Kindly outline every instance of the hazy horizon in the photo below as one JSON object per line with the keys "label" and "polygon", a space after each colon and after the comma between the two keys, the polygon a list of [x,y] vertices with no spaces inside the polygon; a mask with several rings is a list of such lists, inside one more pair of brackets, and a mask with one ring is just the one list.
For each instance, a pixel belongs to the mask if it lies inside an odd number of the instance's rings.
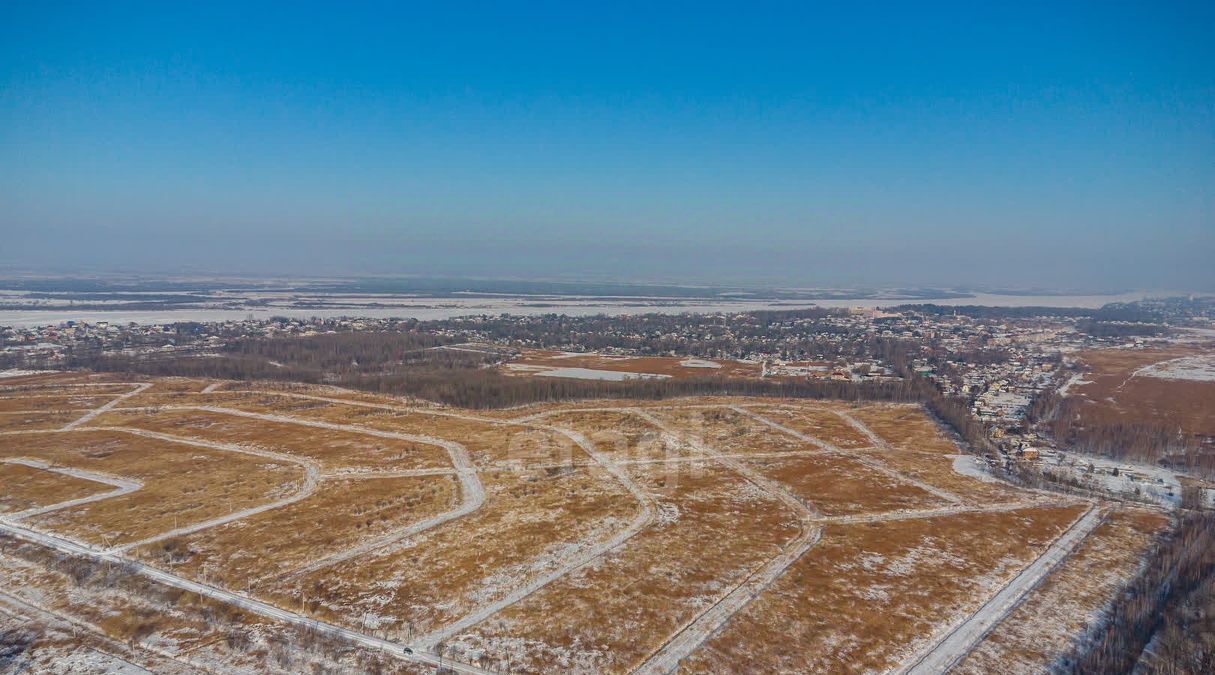
{"label": "hazy horizon", "polygon": [[0,271],[315,276],[403,275],[589,279],[794,286],[999,286],[1099,290],[1215,291],[1215,7],[1206,2],[979,7],[969,3],[853,7],[611,4],[600,7],[447,3],[428,7],[370,4],[340,10],[316,5],[6,4],[0,12]]}

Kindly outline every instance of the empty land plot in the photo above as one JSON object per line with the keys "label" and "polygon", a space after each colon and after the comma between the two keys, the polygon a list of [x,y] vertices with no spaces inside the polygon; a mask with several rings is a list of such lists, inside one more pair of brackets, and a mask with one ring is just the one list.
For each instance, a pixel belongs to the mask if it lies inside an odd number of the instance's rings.
{"label": "empty land plot", "polygon": [[[244,382],[231,382],[218,388],[219,391],[248,391],[294,393],[359,402],[377,403],[378,404],[393,403],[401,405],[410,405],[411,401],[403,397],[370,393],[358,390],[326,385],[266,381],[262,381],[255,384]],[[422,402],[428,406],[434,403]]]}
{"label": "empty land plot", "polygon": [[830,410],[814,407],[803,402],[773,406],[761,406],[747,405],[748,409],[777,423],[801,433],[845,449],[871,446],[869,439],[838,415]]}
{"label": "empty land plot", "polygon": [[1126,509],[1113,512],[1058,569],[1043,580],[952,672],[977,674],[995,672],[1028,674],[1046,672],[1057,658],[1070,647],[1075,639],[1097,624],[1106,604],[1139,568],[1155,535],[1167,525],[1167,518],[1160,513],[1139,509]]}
{"label": "empty land plot", "polygon": [[946,437],[938,425],[918,405],[872,405],[846,411],[893,447],[898,449],[930,453],[956,454],[960,452],[956,444]]}
{"label": "empty land plot", "polygon": [[667,637],[704,612],[772,558],[800,532],[796,514],[734,472],[714,465],[686,471],[674,483],[664,467],[640,464],[627,469],[642,489],[656,496],[658,517],[653,525],[596,562],[579,569],[448,641],[449,647],[466,655],[485,653],[492,668],[537,672],[566,671],[628,671],[646,659]]}
{"label": "empty land plot", "polygon": [[[62,626],[66,641],[59,646],[44,638],[33,645],[34,662],[30,672],[119,673],[271,673],[285,675],[312,672],[356,672],[419,673],[425,670],[390,658],[377,668],[378,655],[347,649],[289,626],[252,615],[224,603],[154,582],[129,572],[125,566],[74,557],[0,535],[0,613],[8,608],[53,626]],[[136,666],[111,670],[109,666],[126,666],[123,660]],[[95,649],[121,658],[106,658]],[[336,659],[326,658],[324,654],[336,654]]]}
{"label": "empty land plot", "polygon": [[[110,383],[117,382],[126,382],[130,378],[118,374],[81,372],[58,371],[54,372],[39,373],[9,378],[0,378],[0,387],[61,385]],[[135,378],[142,381],[142,377]]]}
{"label": "empty land plot", "polygon": [[84,413],[78,412],[15,412],[11,414],[0,414],[0,432],[16,432],[38,430],[47,430],[58,429],[80,417]]}
{"label": "empty land plot", "polygon": [[352,430],[321,429],[286,422],[272,421],[210,411],[165,409],[155,410],[130,410],[116,409],[94,420],[93,425],[128,427],[179,436],[227,443],[244,444],[316,460],[327,472],[341,469],[396,470],[451,467],[449,457],[444,448],[434,445],[369,435]]}
{"label": "empty land plot", "polygon": [[355,625],[370,616],[374,627],[394,637],[407,638],[440,628],[484,604],[492,603],[533,577],[552,570],[565,557],[605,539],[625,528],[639,507],[631,495],[604,470],[597,467],[529,471],[485,471],[480,475],[487,495],[483,506],[470,514],[368,554],[301,575],[289,576],[265,583],[263,593],[285,607],[299,607],[321,618]]}
{"label": "empty land plot", "polygon": [[871,672],[890,668],[929,640],[935,630],[972,611],[1048,546],[1084,511],[1083,507],[1029,509],[999,513],[970,513],[931,518],[826,527],[821,541],[681,666],[684,672],[743,672],[761,663],[770,672]]}
{"label": "empty land plot", "polygon": [[632,412],[622,411],[589,410],[583,411],[573,410],[544,417],[542,423],[577,431],[593,442],[596,448],[614,462],[629,461],[657,461],[669,459],[705,456],[684,444],[675,442],[652,424]]}
{"label": "empty land plot", "polygon": [[167,378],[158,378],[154,380],[154,385],[147,391],[158,393],[181,392],[200,392],[215,381],[211,380],[194,378],[184,378],[171,377]]}
{"label": "empty land plot", "polygon": [[[138,406],[162,404],[172,402],[200,401],[205,399],[195,397],[205,388],[211,381],[191,378],[158,378],[151,381],[150,386],[136,395],[124,400],[123,406]],[[130,384],[128,391],[135,386]]]}
{"label": "empty land plot", "polygon": [[1034,493],[1023,491],[1001,482],[985,481],[953,471],[953,455],[936,455],[895,449],[887,450],[863,450],[858,452],[899,473],[955,495],[968,502],[983,505],[998,501],[1009,501],[1033,496]]}
{"label": "empty land plot", "polygon": [[325,402],[285,395],[275,392],[231,391],[220,390],[207,393],[188,391],[157,391],[153,389],[130,399],[123,405],[127,407],[165,405],[210,406],[240,409],[245,411],[278,414],[290,414],[294,412],[327,405]]}
{"label": "empty land plot", "polygon": [[304,471],[298,466],[264,458],[147,438],[115,431],[25,434],[6,438],[0,449],[0,455],[34,457],[49,463],[139,480],[144,487],[126,494],[33,517],[27,524],[97,544],[117,545],[269,502],[297,491],[304,482]]}
{"label": "empty land plot", "polygon": [[[857,461],[839,456],[826,454],[811,456],[771,457],[743,460],[764,475],[789,487],[794,494],[815,506],[818,511],[827,516],[885,512],[901,510],[934,508],[949,505],[949,503],[918,487],[875,470]],[[942,470],[950,470],[946,464]]]}
{"label": "empty land plot", "polygon": [[62,376],[62,373],[56,372],[28,372],[27,370],[26,374],[4,377],[0,377],[0,389],[12,386],[41,383],[53,380]]}
{"label": "empty land plot", "polygon": [[153,672],[168,675],[189,674],[194,669],[155,654],[141,653],[98,632],[83,631],[80,627],[58,619],[0,591],[0,635],[4,635],[13,649],[3,657],[3,664],[13,672],[45,673],[120,674]]}
{"label": "empty land plot", "polygon": [[48,395],[67,396],[97,396],[113,398],[133,391],[145,384],[138,382],[115,382],[113,383],[81,383],[77,384],[63,383],[34,384],[15,388],[6,388],[0,385],[0,396],[22,396],[39,397]]}
{"label": "empty land plot", "polygon": [[94,395],[86,389],[70,394],[34,394],[30,392],[22,394],[7,394],[0,391],[0,413],[37,411],[42,412],[73,411],[96,408],[114,399],[114,395]]}
{"label": "empty land plot", "polygon": [[0,461],[0,514],[18,512],[33,508],[48,506],[113,490],[112,486],[102,483],[39,468]]}
{"label": "empty land plot", "polygon": [[688,437],[699,440],[719,452],[730,454],[775,453],[817,451],[822,448],[793,437],[745,414],[726,408],[690,408],[686,409],[654,409],[649,412]]}
{"label": "empty land plot", "polygon": [[[421,434],[449,431],[466,421],[475,426],[485,424],[474,421],[425,415],[413,412],[405,406],[385,402],[379,404],[312,400],[277,396],[277,402],[269,405],[290,406],[298,416],[333,422],[348,420],[352,423],[379,429]],[[491,423],[495,428],[505,428]],[[477,417],[470,413],[468,417]]]}
{"label": "empty land plot", "polygon": [[456,441],[465,447],[474,464],[485,468],[506,464],[520,468],[540,466],[586,464],[590,458],[572,441],[556,431],[490,419],[482,419],[479,412],[475,415],[454,411],[439,414],[363,407],[340,403],[328,403],[292,413],[297,417],[333,422],[347,418],[363,427],[392,432],[428,436]]}
{"label": "empty land plot", "polygon": [[205,569],[207,580],[218,580],[227,588],[247,589],[257,578],[276,576],[324,555],[339,552],[366,539],[427,518],[452,507],[459,500],[459,488],[454,478],[445,476],[327,480],[322,483],[316,493],[301,501],[196,533],[149,544],[134,550],[134,555],[186,576],[199,579]]}
{"label": "empty land plot", "polygon": [[708,408],[723,407],[740,404],[739,397],[713,396],[686,396],[663,399],[646,400],[634,399],[594,399],[555,403],[548,402],[523,405],[495,410],[477,410],[476,415],[491,418],[506,419],[537,418],[541,421],[546,417],[557,413],[583,410],[637,408],[649,410],[704,407]]}

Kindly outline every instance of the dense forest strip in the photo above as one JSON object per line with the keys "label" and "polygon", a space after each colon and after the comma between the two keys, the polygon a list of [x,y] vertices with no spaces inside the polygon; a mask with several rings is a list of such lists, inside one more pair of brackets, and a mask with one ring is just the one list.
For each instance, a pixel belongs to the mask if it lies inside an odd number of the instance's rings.
{"label": "dense forest strip", "polygon": [[1199,434],[1185,433],[1176,425],[1153,420],[1127,419],[1121,416],[1102,417],[1084,414],[1093,403],[1085,397],[1062,396],[1052,390],[1035,398],[1027,412],[1027,422],[1049,429],[1052,436],[1062,445],[1085,453],[1152,464],[1162,463],[1206,477],[1215,478],[1215,454],[1204,447],[1204,440]]}

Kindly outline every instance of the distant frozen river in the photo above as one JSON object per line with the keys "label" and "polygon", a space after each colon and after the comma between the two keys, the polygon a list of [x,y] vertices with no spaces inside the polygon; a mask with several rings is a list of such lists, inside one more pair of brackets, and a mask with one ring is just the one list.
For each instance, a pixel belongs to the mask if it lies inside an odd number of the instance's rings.
{"label": "distant frozen river", "polygon": [[376,297],[374,301],[388,306],[352,306],[349,298],[343,298],[340,306],[300,308],[274,305],[243,308],[203,308],[152,310],[95,310],[75,311],[70,308],[0,311],[0,325],[23,327],[59,324],[68,321],[156,324],[190,321],[217,322],[249,318],[266,319],[275,316],[298,318],[332,318],[343,317],[441,319],[484,314],[536,315],[554,313],[574,316],[658,313],[674,314],[687,312],[704,313],[802,309],[812,307],[843,308],[856,307],[867,308],[888,307],[903,304],[929,303],[948,306],[969,305],[1001,306],[1098,307],[1111,302],[1130,302],[1161,293],[1135,292],[1116,295],[1007,295],[977,294],[971,297],[938,299],[851,299],[806,301],[718,300],[697,300],[638,298],[634,300],[601,300],[584,296],[540,299],[531,297],[473,298],[426,298],[391,296]]}

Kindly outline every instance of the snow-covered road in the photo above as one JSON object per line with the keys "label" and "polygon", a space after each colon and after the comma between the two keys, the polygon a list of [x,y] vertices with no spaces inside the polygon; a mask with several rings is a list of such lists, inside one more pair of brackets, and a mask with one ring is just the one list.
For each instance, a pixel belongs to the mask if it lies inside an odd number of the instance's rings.
{"label": "snow-covered road", "polygon": [[572,441],[623,484],[642,507],[630,522],[628,526],[605,541],[595,542],[560,560],[554,568],[525,582],[498,600],[479,607],[457,620],[418,639],[417,643],[424,648],[430,649],[440,642],[452,637],[508,607],[519,602],[544,587],[616,549],[650,525],[654,521],[655,506],[652,498],[637,487],[625,471],[616,466],[604,455],[596,450],[593,444],[581,434],[567,429],[539,426],[564,435]]}
{"label": "snow-covered road", "polygon": [[88,412],[81,417],[64,425],[63,430],[67,431],[90,422],[98,416],[114,408],[125,400],[143,392],[153,385],[150,383],[138,383],[132,391],[124,393],[103,405]]}
{"label": "snow-covered road", "polygon": [[22,540],[39,544],[66,553],[124,565],[127,569],[158,582],[231,605],[270,619],[315,631],[384,652],[397,658],[426,664],[438,667],[441,663],[444,667],[457,672],[481,675],[489,672],[471,665],[441,658],[437,655],[413,650],[407,653],[401,644],[321,621],[280,608],[244,595],[188,579],[117,554],[103,551],[56,536],[36,531],[10,523],[0,522],[0,531]]}
{"label": "snow-covered road", "polygon": [[772,480],[740,461],[717,450],[690,436],[680,434],[650,412],[639,408],[620,408],[640,416],[678,443],[683,443],[700,453],[710,456],[756,485],[765,493],[783,503],[798,515],[800,529],[798,535],[784,546],[779,554],[748,576],[743,582],[672,634],[632,672],[637,673],[670,673],[677,669],[681,661],[690,655],[723,626],[737,613],[774,582],[790,566],[820,540],[822,531],[815,521],[819,515],[813,508],[788,490],[784,485]]}
{"label": "snow-covered road", "polygon": [[128,434],[185,445],[260,457],[298,466],[304,470],[304,483],[289,496],[270,502],[157,534],[147,538],[114,547],[113,552],[121,552],[166,539],[189,534],[246,518],[267,511],[296,503],[316,493],[320,477],[320,466],[310,459],[239,445],[209,441],[126,427],[79,427],[76,431],[102,431]]}
{"label": "snow-covered road", "polygon": [[1035,560],[1012,579],[991,598],[974,612],[935,639],[928,650],[910,659],[893,671],[900,675],[938,675],[949,670],[968,654],[997,625],[1052,571],[1076,549],[1079,545],[1103,520],[1103,513],[1097,506],[1091,506],[1062,536],[1057,539]]}
{"label": "snow-covered road", "polygon": [[51,472],[58,473],[89,481],[97,482],[113,486],[115,490],[30,509],[6,515],[5,519],[15,521],[123,495],[140,489],[144,486],[140,481],[81,469],[52,465],[38,459],[15,457],[17,458],[0,458],[0,462],[25,466]]}

